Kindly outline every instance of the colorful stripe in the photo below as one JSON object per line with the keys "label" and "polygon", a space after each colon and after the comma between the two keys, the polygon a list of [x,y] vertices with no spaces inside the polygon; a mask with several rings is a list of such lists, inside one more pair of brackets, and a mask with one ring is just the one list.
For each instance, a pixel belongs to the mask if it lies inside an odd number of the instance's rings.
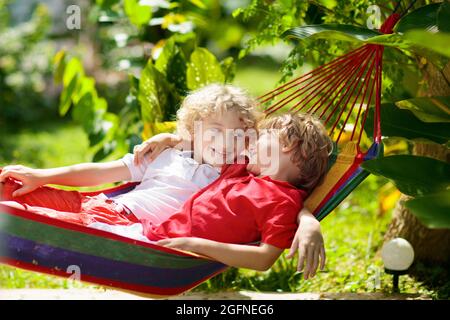
{"label": "colorful stripe", "polygon": [[359,153],[355,159],[353,164],[344,174],[339,182],[335,184],[333,188],[327,196],[323,200],[320,206],[316,210],[315,215],[320,221],[324,218],[342,202],[369,174],[367,171],[363,170],[360,166],[362,162],[378,157],[383,154],[382,144],[374,143],[365,154]]}
{"label": "colorful stripe", "polygon": [[[73,224],[0,204],[0,262],[5,264],[24,269],[68,278],[72,275],[64,271],[71,265],[79,266],[82,272],[81,281],[88,282],[153,297],[162,297],[179,294],[185,291],[189,290],[219,273],[223,272],[227,267],[219,262],[191,253],[159,246],[155,244],[138,241],[107,232]],[[102,192],[110,196],[125,192],[130,188],[134,188],[136,184],[130,183],[106,190],[89,193],[91,195]]]}
{"label": "colorful stripe", "polygon": [[[39,266],[46,269],[67,270],[71,266],[79,266],[81,273],[81,280],[86,276],[124,282],[133,285],[137,285],[162,289],[170,289],[175,290],[179,288],[183,290],[190,288],[191,284],[210,276],[221,270],[223,270],[225,266],[221,264],[206,263],[192,268],[184,268],[180,270],[177,268],[165,268],[151,267],[108,259],[92,255],[85,254],[42,244],[3,233],[0,233],[0,238],[3,243],[7,254],[7,258],[18,261]],[[69,272],[68,276],[72,276]]]}

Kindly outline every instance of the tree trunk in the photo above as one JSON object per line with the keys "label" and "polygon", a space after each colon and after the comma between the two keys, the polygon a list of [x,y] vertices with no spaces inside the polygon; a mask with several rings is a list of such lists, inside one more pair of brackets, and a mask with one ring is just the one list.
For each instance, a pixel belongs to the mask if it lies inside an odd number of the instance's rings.
{"label": "tree trunk", "polygon": [[[386,241],[396,237],[402,237],[409,241],[414,248],[416,261],[436,263],[450,263],[450,229],[430,229],[426,227],[403,205],[403,201],[409,199],[407,195],[402,195],[394,211],[392,220],[384,239]],[[425,87],[418,91],[420,96],[450,96],[450,63],[441,71],[423,58],[418,58],[419,65],[422,71],[425,82]],[[416,141],[414,144],[413,154],[423,156],[431,157],[443,161],[449,162],[450,152],[446,146],[430,142]]]}

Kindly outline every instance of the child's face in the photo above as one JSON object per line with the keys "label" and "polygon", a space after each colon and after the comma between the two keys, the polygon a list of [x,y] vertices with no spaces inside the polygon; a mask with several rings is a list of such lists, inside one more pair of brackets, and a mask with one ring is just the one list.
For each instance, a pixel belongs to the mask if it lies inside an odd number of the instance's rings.
{"label": "child's face", "polygon": [[209,117],[195,123],[194,140],[195,138],[194,147],[195,152],[201,152],[201,156],[202,162],[221,168],[225,163],[233,163],[237,156],[243,152],[245,148],[245,127],[240,115],[237,111],[227,111],[222,114]]}
{"label": "child's face", "polygon": [[255,145],[249,146],[249,162],[247,166],[248,171],[256,175],[270,175],[279,171],[281,163],[285,156],[282,146],[281,146],[279,137],[272,131],[266,130],[261,130]]}

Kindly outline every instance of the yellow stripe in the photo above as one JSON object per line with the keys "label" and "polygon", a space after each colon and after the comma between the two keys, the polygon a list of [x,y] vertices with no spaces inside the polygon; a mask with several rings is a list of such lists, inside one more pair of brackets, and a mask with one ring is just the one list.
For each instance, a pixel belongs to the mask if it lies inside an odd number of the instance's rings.
{"label": "yellow stripe", "polygon": [[334,188],[338,182],[344,175],[352,165],[358,153],[357,145],[355,141],[350,141],[344,145],[335,162],[328,172],[322,184],[314,189],[314,190],[305,201],[305,207],[313,213],[318,207],[323,200],[330,192]]}

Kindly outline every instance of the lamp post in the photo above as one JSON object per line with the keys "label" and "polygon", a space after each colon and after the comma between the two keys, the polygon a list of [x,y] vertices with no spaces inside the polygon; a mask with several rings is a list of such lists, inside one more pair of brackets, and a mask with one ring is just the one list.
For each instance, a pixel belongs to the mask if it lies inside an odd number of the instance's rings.
{"label": "lamp post", "polygon": [[394,238],[383,245],[381,253],[385,268],[385,272],[393,275],[393,292],[398,294],[399,290],[398,284],[399,280],[399,276],[408,273],[409,268],[413,262],[414,258],[414,252],[413,248],[410,243],[406,240],[402,238]]}

